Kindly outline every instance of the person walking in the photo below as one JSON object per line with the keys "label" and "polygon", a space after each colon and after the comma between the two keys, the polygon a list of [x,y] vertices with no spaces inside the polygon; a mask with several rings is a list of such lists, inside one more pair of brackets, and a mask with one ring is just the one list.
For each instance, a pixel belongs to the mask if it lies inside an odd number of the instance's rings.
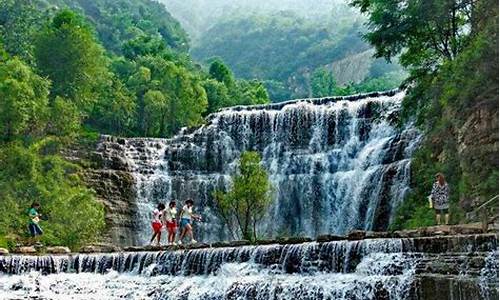
{"label": "person walking", "polygon": [[40,244],[39,239],[39,237],[43,234],[43,230],[41,228],[39,224],[40,219],[42,215],[39,213],[40,205],[38,202],[33,202],[29,210],[28,209],[29,221],[28,227],[30,234],[30,241],[31,245],[34,241],[38,246]]}
{"label": "person walking", "polygon": [[444,176],[442,173],[436,173],[436,181],[433,185],[430,197],[432,202],[432,205],[435,211],[436,217],[435,215],[437,225],[441,225],[441,215],[445,214],[444,215],[445,221],[444,219],[446,225],[450,224],[449,223],[449,188]]}
{"label": "person walking", "polygon": [[186,200],[181,212],[180,219],[180,235],[178,244],[181,245],[184,238],[188,236],[193,244],[198,242],[194,238],[193,234],[192,225],[192,219],[196,220],[201,221],[201,216],[197,215],[193,213],[194,201],[191,199]]}
{"label": "person walking", "polygon": [[168,233],[168,237],[167,239],[168,245],[174,245],[175,243],[175,239],[177,228],[177,213],[176,202],[172,200],[169,204],[169,206],[165,211],[163,215],[163,223],[166,227]]}
{"label": "person walking", "polygon": [[165,205],[163,203],[159,203],[156,208],[153,212],[152,224],[153,234],[150,241],[150,245],[153,245],[153,241],[154,241],[156,237],[156,246],[160,246],[161,232],[161,230],[163,226],[161,219],[165,209]]}

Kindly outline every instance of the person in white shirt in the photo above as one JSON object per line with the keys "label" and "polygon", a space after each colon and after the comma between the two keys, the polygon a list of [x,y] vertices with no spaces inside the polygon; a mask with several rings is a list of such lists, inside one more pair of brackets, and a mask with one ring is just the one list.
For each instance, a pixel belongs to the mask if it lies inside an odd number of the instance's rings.
{"label": "person in white shirt", "polygon": [[164,211],[163,216],[163,223],[167,230],[168,234],[168,245],[174,245],[175,243],[175,239],[177,228],[177,212],[176,203],[175,201],[171,201],[168,208]]}
{"label": "person in white shirt", "polygon": [[192,223],[193,218],[195,220],[201,221],[201,216],[197,215],[193,213],[193,209],[194,203],[192,199],[186,200],[181,212],[180,219],[180,229],[181,231],[179,239],[179,244],[182,244],[182,240],[187,236],[191,239],[191,243],[197,243],[193,236]]}
{"label": "person in white shirt", "polygon": [[161,230],[163,225],[161,221],[162,217],[162,215],[165,209],[165,205],[163,203],[159,203],[157,207],[153,212],[153,216],[152,221],[153,234],[150,241],[150,244],[153,245],[153,241],[154,241],[156,237],[156,246],[160,245],[161,234]]}

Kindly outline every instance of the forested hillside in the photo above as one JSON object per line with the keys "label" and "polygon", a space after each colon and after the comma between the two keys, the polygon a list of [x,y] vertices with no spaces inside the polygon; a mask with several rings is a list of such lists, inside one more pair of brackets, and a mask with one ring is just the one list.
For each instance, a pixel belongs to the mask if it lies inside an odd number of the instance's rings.
{"label": "forested hillside", "polygon": [[[174,15],[179,16],[184,24],[196,38],[193,43],[192,55],[200,62],[206,62],[215,57],[220,58],[234,70],[236,77],[263,80],[273,101],[280,101],[295,98],[340,95],[397,88],[406,75],[398,64],[388,64],[382,59],[373,59],[371,46],[362,39],[361,33],[365,31],[364,18],[344,1],[288,1],[251,2],[247,1],[235,2],[221,0],[212,2],[193,0],[185,2],[166,2],[167,7],[171,7]],[[192,11],[187,8],[200,6],[206,9]]]}
{"label": "forested hillside", "polygon": [[91,190],[85,187],[78,175],[80,167],[67,161],[60,154],[72,145],[92,142],[101,133],[123,136],[169,137],[185,126],[200,126],[204,121],[203,116],[224,106],[267,103],[270,98],[261,82],[235,79],[230,70],[219,61],[214,61],[206,72],[189,58],[187,35],[161,4],[148,0],[101,0],[97,1],[59,0],[0,0],[0,91],[2,104],[0,108],[0,234],[0,244],[20,242],[26,237],[27,216],[26,210],[34,199],[40,202],[49,219],[44,237],[46,243],[74,246],[97,239],[104,225],[104,212]]}
{"label": "forested hillside", "polygon": [[494,196],[498,194],[498,80],[498,3],[490,0],[472,1],[463,0],[447,1],[415,1],[401,9],[403,1],[369,0],[356,0],[352,3],[369,16],[369,32],[364,36],[376,49],[375,56],[390,59],[400,56],[400,63],[409,69],[410,75],[407,81],[408,94],[404,101],[404,112],[407,121],[415,121],[425,135],[422,145],[414,156],[412,168],[412,193],[401,206],[392,228],[411,227],[434,224],[433,213],[427,206],[426,200],[437,172],[443,172],[447,178],[450,189],[452,222],[466,222],[465,213]]}

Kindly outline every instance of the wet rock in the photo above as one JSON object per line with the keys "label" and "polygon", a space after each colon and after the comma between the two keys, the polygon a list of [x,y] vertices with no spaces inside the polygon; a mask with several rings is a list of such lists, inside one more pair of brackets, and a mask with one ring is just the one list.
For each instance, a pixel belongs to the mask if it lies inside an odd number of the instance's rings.
{"label": "wet rock", "polygon": [[391,233],[390,232],[382,231],[367,231],[365,237],[367,239],[387,238],[389,238],[391,237]]}
{"label": "wet rock", "polygon": [[72,251],[67,247],[61,246],[55,246],[53,247],[48,247],[46,248],[46,252],[50,254],[68,254]]}
{"label": "wet rock", "polygon": [[268,239],[264,240],[260,240],[256,241],[256,244],[259,245],[266,245],[277,244],[280,242],[277,240],[271,239]]}
{"label": "wet rock", "polygon": [[20,247],[16,247],[13,252],[13,253],[26,254],[32,254],[37,253],[37,250],[32,246],[22,246]]}
{"label": "wet rock", "polygon": [[2,248],[0,248],[0,255],[8,255],[9,253],[8,249]]}
{"label": "wet rock", "polygon": [[230,247],[230,243],[226,241],[224,242],[219,242],[211,243],[210,246],[214,248],[229,247]]}
{"label": "wet rock", "polygon": [[104,253],[119,252],[122,250],[119,247],[111,244],[107,244],[101,243],[103,244],[95,244],[84,246],[80,249],[81,254],[82,253]]}
{"label": "wet rock", "polygon": [[311,242],[312,240],[311,238],[305,237],[288,237],[286,238],[281,238],[277,240],[278,243],[283,244],[298,244],[302,243]]}
{"label": "wet rock", "polygon": [[317,236],[316,241],[319,242],[327,242],[334,241],[345,240],[346,238],[345,236],[335,235],[325,234],[327,235],[321,235]]}
{"label": "wet rock", "polygon": [[418,230],[404,230],[400,231],[397,231],[393,232],[391,236],[397,238],[409,238],[418,237],[422,236],[422,232]]}
{"label": "wet rock", "polygon": [[347,239],[350,240],[360,240],[365,238],[366,234],[366,232],[361,230],[354,230],[350,232],[349,232],[347,236]]}

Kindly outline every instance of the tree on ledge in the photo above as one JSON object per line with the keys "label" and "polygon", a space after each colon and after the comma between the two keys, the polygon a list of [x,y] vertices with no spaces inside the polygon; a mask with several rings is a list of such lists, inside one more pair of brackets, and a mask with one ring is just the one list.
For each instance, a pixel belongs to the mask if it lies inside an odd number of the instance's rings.
{"label": "tree on ledge", "polygon": [[271,201],[270,193],[271,187],[267,172],[261,164],[261,156],[256,152],[243,152],[240,158],[239,172],[232,177],[232,186],[228,192],[217,191],[213,194],[220,214],[234,237],[235,231],[238,231],[244,239],[253,240],[257,240],[257,230],[256,225],[264,216]]}

